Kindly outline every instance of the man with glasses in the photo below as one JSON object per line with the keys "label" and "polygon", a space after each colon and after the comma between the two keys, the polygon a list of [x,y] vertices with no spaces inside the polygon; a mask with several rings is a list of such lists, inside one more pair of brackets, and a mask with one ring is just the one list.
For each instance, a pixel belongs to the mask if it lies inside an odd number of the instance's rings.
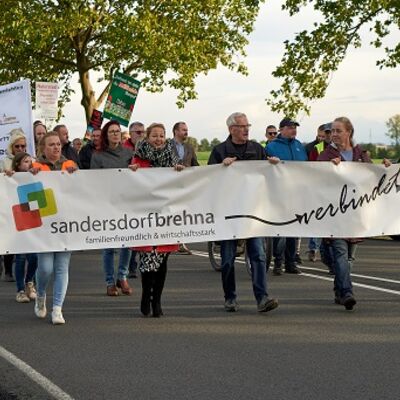
{"label": "man with glasses", "polygon": [[265,132],[266,140],[266,145],[275,139],[277,135],[278,134],[277,129],[274,125],[268,125],[266,129],[266,134]]}
{"label": "man with glasses", "polygon": [[130,138],[124,141],[123,143],[123,147],[127,148],[133,151],[135,150],[136,145],[140,139],[141,140],[144,136],[145,130],[144,124],[142,122],[136,121],[130,124],[129,128],[129,132]]}
{"label": "man with glasses", "polygon": [[[259,143],[249,140],[249,131],[250,125],[246,115],[242,113],[237,112],[230,115],[226,121],[229,132],[228,138],[223,142],[213,148],[207,164],[222,164],[226,167],[237,161],[256,160],[265,160],[266,156],[263,148]],[[247,238],[246,243],[247,252],[252,269],[252,274],[253,292],[256,299],[258,312],[267,312],[275,309],[278,305],[277,301],[268,297],[267,288],[266,257],[263,242],[265,238]],[[237,244],[238,240],[225,240],[221,242],[221,274],[225,300],[224,307],[227,312],[235,312],[238,308],[238,304],[236,298],[236,289],[234,265],[236,254]]]}

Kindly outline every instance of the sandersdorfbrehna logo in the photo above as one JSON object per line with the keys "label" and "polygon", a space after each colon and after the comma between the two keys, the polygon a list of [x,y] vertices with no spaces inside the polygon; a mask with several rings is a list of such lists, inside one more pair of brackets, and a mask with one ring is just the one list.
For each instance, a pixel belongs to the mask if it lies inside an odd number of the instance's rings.
{"label": "sandersdorfbrehna logo", "polygon": [[53,215],[57,213],[57,208],[54,195],[52,189],[44,189],[42,182],[36,182],[29,184],[18,186],[17,191],[19,200],[19,204],[13,206],[12,210],[17,231],[21,231],[36,228],[42,226],[42,217]]}

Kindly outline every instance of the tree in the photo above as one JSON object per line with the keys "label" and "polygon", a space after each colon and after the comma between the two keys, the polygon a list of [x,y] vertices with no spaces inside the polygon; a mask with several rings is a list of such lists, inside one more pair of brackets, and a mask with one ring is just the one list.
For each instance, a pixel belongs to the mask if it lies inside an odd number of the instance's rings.
{"label": "tree", "polygon": [[398,154],[400,151],[400,114],[396,114],[396,115],[390,118],[386,123],[387,129],[388,127],[388,131],[386,134],[392,141],[395,147],[395,150]]}
{"label": "tree", "polygon": [[199,148],[198,142],[196,138],[192,137],[188,136],[190,137],[187,137],[186,142],[191,145],[192,145],[195,151],[198,151],[198,146]]}
{"label": "tree", "polygon": [[368,151],[370,154],[371,159],[373,159],[377,158],[377,149],[375,144],[369,143],[360,143],[361,146],[363,150]]}
{"label": "tree", "polygon": [[[302,7],[312,5],[322,16],[322,22],[315,22],[313,30],[309,31],[305,30],[297,34],[292,42],[285,41],[285,52],[280,65],[273,71],[273,76],[283,80],[280,89],[271,91],[271,96],[267,101],[273,111],[283,112],[285,115],[294,117],[301,111],[310,112],[309,101],[322,98],[325,94],[332,73],[337,70],[344,58],[350,46],[357,47],[361,46],[360,30],[368,27],[374,35],[374,40],[369,44],[378,48],[383,46],[383,41],[393,31],[397,32],[400,25],[399,11],[400,12],[399,0],[286,0],[282,8],[289,11],[291,16],[298,13]],[[398,42],[393,48],[385,47],[385,57],[377,61],[378,68],[388,67],[393,68],[400,63],[400,46]]]}
{"label": "tree", "polygon": [[210,143],[211,148],[215,147],[216,146],[221,143],[219,139],[218,138],[214,138]]}
{"label": "tree", "polygon": [[205,138],[203,139],[201,139],[199,147],[199,151],[210,151],[211,148],[210,145],[209,141]]}
{"label": "tree", "polygon": [[[216,68],[219,64],[242,73],[247,73],[244,64],[236,59],[245,56],[244,46],[248,43],[246,37],[253,29],[253,25],[259,9],[259,1],[255,0],[170,0],[166,1],[130,0],[2,0],[2,9],[0,15],[0,83],[8,83],[25,77],[34,81],[59,81],[63,87],[61,105],[68,101],[71,93],[70,81],[73,74],[78,72],[83,104],[88,121],[94,108],[98,108],[107,95],[110,79],[117,69],[142,81],[142,87],[154,92],[161,91],[166,85],[179,90],[177,105],[182,106],[187,100],[196,98],[194,79],[200,74]],[[105,83],[103,92],[96,98],[90,74],[97,70]]]}

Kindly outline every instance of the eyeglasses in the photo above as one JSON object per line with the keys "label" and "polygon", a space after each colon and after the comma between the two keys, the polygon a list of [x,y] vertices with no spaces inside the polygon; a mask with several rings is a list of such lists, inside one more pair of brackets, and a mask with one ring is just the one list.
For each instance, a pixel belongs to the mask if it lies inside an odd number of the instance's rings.
{"label": "eyeglasses", "polygon": [[116,135],[121,134],[121,130],[110,130],[109,129],[108,134],[112,135]]}
{"label": "eyeglasses", "polygon": [[265,132],[269,135],[276,136],[278,133],[279,132]]}
{"label": "eyeglasses", "polygon": [[251,126],[251,124],[244,125],[240,125],[236,124],[231,126],[236,127],[240,129],[249,129]]}
{"label": "eyeglasses", "polygon": [[132,130],[134,131],[130,131],[130,133],[134,133],[138,135],[141,135],[145,132],[141,130]]}
{"label": "eyeglasses", "polygon": [[14,147],[18,149],[25,149],[26,147],[26,145],[18,144],[14,144]]}

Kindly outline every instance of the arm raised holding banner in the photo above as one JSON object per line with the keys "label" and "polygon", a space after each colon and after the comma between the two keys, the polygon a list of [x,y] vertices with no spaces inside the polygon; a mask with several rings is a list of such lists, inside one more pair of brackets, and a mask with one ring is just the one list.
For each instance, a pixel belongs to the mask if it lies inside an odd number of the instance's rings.
{"label": "arm raised holding banner", "polygon": [[[46,301],[46,291],[50,281],[51,275],[54,275],[53,310],[51,316],[53,325],[65,324],[65,320],[62,313],[62,308],[66,294],[68,285],[69,268],[71,252],[69,251],[58,252],[38,253],[38,265],[36,274],[37,294],[34,311],[37,317],[43,319],[47,316]],[[42,171],[68,171],[70,174],[77,170],[77,166],[74,161],[65,159],[61,152],[61,141],[57,132],[47,132],[39,142],[40,156],[37,161],[33,163],[31,172],[35,173]],[[45,194],[46,200],[46,207],[50,207],[54,201],[51,197],[50,193],[46,190]]]}
{"label": "arm raised holding banner", "polygon": [[[139,252],[139,269],[141,273],[142,281],[142,287],[141,312],[146,317],[150,315],[150,306],[152,310],[153,317],[159,317],[163,314],[161,306],[161,297],[167,272],[167,262],[170,253],[178,250],[179,245],[164,245],[160,246],[145,246],[134,248],[134,250]],[[179,172],[184,169],[174,149],[172,140],[166,140],[166,134],[164,125],[159,123],[153,123],[147,128],[145,139],[139,143],[135,153],[135,157],[132,160],[130,168],[135,172],[138,168],[159,167],[172,167]]]}
{"label": "arm raised holding banner", "polygon": [[[236,112],[230,115],[226,121],[229,132],[228,138],[223,142],[214,147],[207,164],[222,164],[226,166],[232,165],[235,161],[260,160],[265,160],[266,156],[263,147],[259,144],[249,140],[249,129],[251,126],[248,121],[247,116],[243,113]],[[268,298],[267,287],[267,277],[265,265],[265,250],[263,244],[264,238],[250,238],[246,240],[247,251],[253,271],[252,275],[254,296],[256,300],[258,312],[266,312],[272,310],[278,306],[278,302],[274,299]],[[225,300],[224,307],[226,311],[231,312],[237,311],[238,305],[236,298],[236,287],[234,271],[234,266],[238,241],[235,239],[221,241],[221,266],[222,280]]]}

